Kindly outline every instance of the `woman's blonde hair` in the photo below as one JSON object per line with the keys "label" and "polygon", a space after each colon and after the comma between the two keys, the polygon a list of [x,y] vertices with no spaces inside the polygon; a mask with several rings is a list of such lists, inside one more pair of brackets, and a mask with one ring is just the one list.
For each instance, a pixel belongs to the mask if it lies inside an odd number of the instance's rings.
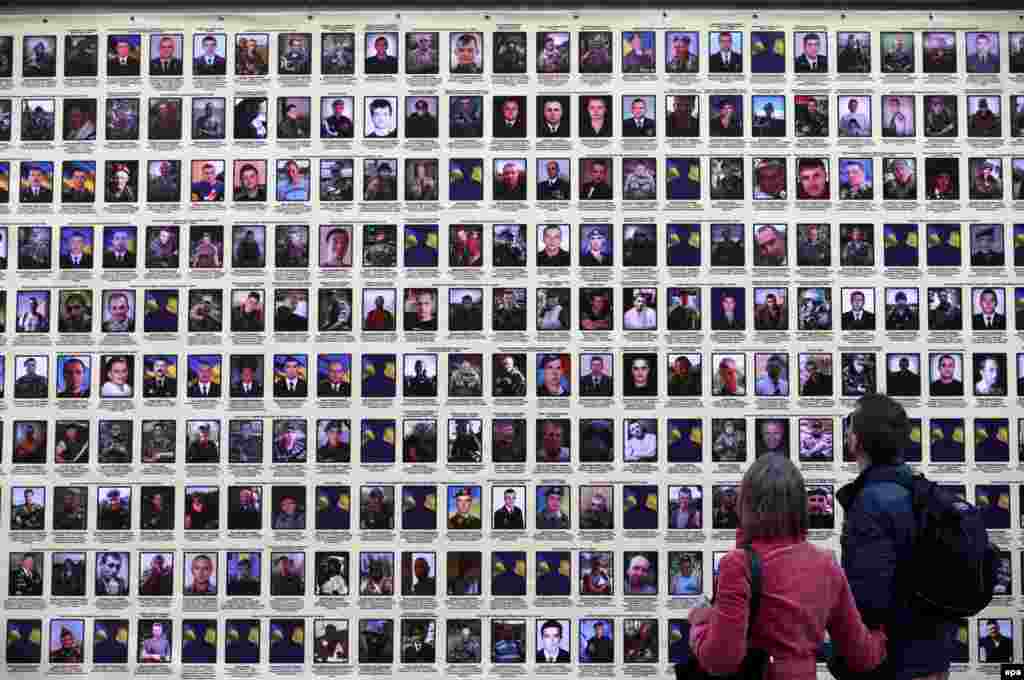
{"label": "woman's blonde hair", "polygon": [[777,454],[767,454],[758,458],[746,472],[740,486],[739,511],[741,528],[746,539],[784,537],[799,537],[805,534],[809,526],[806,488],[804,478],[796,466],[787,457]]}

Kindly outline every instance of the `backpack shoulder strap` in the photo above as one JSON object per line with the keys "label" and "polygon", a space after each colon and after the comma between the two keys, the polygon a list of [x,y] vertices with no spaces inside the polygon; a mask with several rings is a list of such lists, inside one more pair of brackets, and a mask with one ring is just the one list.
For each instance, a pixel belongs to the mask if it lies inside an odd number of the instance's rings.
{"label": "backpack shoulder strap", "polygon": [[760,607],[760,603],[762,591],[762,565],[760,557],[749,543],[743,546],[748,556],[751,575],[751,597],[749,605],[750,612],[747,637],[749,638]]}

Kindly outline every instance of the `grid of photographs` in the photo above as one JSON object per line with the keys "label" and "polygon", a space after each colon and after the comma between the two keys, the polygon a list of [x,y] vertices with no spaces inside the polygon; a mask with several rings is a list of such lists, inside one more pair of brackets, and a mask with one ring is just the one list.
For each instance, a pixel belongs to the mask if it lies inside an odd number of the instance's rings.
{"label": "grid of photographs", "polygon": [[225,666],[240,674],[267,666],[281,673],[472,673],[535,672],[542,663],[574,674],[663,675],[689,656],[687,611],[714,592],[720,558],[736,545],[738,485],[749,463],[764,454],[791,457],[807,480],[810,540],[842,558],[843,511],[836,493],[859,472],[845,445],[846,417],[859,396],[883,391],[905,404],[914,424],[907,461],[979,508],[1001,555],[999,591],[990,608],[961,624],[952,678],[969,678],[1021,657],[1024,414],[1024,31],[1014,14],[947,15],[918,30],[908,13],[840,14],[625,11],[440,16],[427,12],[147,17],[145,30],[123,17],[12,17],[0,29],[0,448],[0,587],[8,669],[65,672],[194,674]]}

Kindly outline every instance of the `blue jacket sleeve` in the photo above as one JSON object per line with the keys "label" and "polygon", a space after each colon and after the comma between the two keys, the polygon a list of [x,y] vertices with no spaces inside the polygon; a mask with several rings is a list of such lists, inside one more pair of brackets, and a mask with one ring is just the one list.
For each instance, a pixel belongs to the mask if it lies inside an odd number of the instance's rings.
{"label": "blue jacket sleeve", "polygon": [[856,602],[866,624],[870,626],[889,622],[896,599],[896,568],[911,540],[913,519],[908,500],[906,509],[892,507],[893,498],[883,498],[884,494],[871,493],[877,489],[867,489],[860,500],[859,507],[848,517],[843,530],[843,566]]}

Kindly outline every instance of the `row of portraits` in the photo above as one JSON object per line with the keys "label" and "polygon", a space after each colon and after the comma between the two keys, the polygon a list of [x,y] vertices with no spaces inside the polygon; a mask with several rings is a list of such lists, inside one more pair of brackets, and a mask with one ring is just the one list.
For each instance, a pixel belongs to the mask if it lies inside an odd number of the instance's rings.
{"label": "row of portraits", "polygon": [[[534,489],[495,483],[492,487],[458,484],[438,490],[436,486],[404,486],[397,498],[395,486],[364,485],[359,492],[357,527],[362,530],[480,531],[486,528],[496,531],[557,530],[658,530],[666,513],[668,529],[695,530],[710,528],[711,522],[705,523],[703,486],[671,486],[664,491],[653,485],[624,485],[620,501],[614,486],[581,486],[539,485]],[[173,487],[141,486],[141,521],[135,517],[134,507],[138,499],[131,487],[96,486],[94,502],[86,497],[87,487],[56,487],[52,525],[66,531],[84,531],[95,513],[97,531],[132,531],[134,526],[147,531],[172,531],[179,524],[188,532],[215,531],[225,527],[233,531],[303,531],[310,529],[350,530],[356,514],[349,487],[317,487],[316,507],[310,507],[306,486],[274,485],[266,497],[262,486],[234,486],[229,488],[226,526],[222,520],[220,487],[185,486],[185,500],[179,513]],[[47,488],[42,486],[12,486],[10,531],[43,531],[47,525]],[[833,486],[812,484],[807,487],[808,498],[826,497],[811,514],[819,517],[811,523],[814,529],[833,529]],[[719,506],[719,496],[735,489],[735,484],[714,485],[715,504]],[[736,528],[735,518],[716,518],[714,529]],[[264,517],[267,504],[271,506],[269,522]],[[100,592],[95,594],[128,594]]]}
{"label": "row of portraits", "polygon": [[[479,618],[448,618],[440,623],[434,617],[401,617],[396,635],[395,619],[360,618],[356,625],[344,618],[314,618],[312,664],[395,663],[396,636],[402,663],[480,664],[487,656],[492,663],[526,664],[529,627],[534,627],[535,663],[611,664],[617,661],[619,638],[617,618],[529,619],[505,615],[489,619],[489,625]],[[233,664],[259,661],[261,645],[267,645],[269,663],[306,663],[305,640],[308,623],[305,618],[229,619],[224,622],[226,641],[218,643],[220,626],[216,619],[182,619],[180,651],[174,637],[174,619],[140,618],[135,621],[138,663],[217,663],[219,646],[223,648],[223,663]],[[49,619],[49,660],[50,664],[81,663],[87,660],[86,628],[91,623],[91,661],[96,664],[128,664],[132,622],[128,619],[53,618]],[[660,637],[665,628],[668,648],[664,654],[670,664],[686,664],[690,657],[689,640],[690,624],[686,618],[667,619],[626,617],[621,619],[622,663],[657,663],[664,657]],[[1009,663],[1014,658],[1015,618],[980,617],[957,620],[951,662],[961,664],[971,663],[971,628],[977,631],[976,657],[981,664]],[[11,619],[7,621],[7,658],[10,663],[39,664],[43,659],[43,619]],[[997,594],[1009,593],[1005,585],[1012,577],[1013,554],[999,552]],[[681,570],[691,570],[672,578],[691,580],[699,554],[675,553]],[[817,649],[816,662],[826,664],[833,652],[828,638]],[[727,551],[714,551],[711,558],[713,582],[717,580],[719,562]],[[350,653],[351,630],[356,630],[358,653]],[[636,552],[638,571],[648,557]],[[264,622],[269,630],[268,642],[260,639]],[[444,642],[439,640],[441,627],[445,630]],[[485,631],[491,640],[485,648]]]}
{"label": "row of portraits", "polygon": [[[99,34],[64,35],[62,60],[56,35],[24,35],[19,41],[22,78],[56,78],[61,63],[63,77],[97,77],[104,61],[106,77],[180,77],[189,73],[196,77],[265,76],[273,72],[280,76],[355,75],[357,59],[365,75],[398,74],[403,63],[405,75],[438,75],[444,65],[451,76],[484,74],[489,53],[491,74],[612,74],[618,64],[621,74],[697,74],[786,74],[872,73],[877,68],[882,74],[1000,74],[1004,57],[1011,73],[1024,72],[1024,33],[1010,31],[1005,39],[1008,55],[1003,54],[1000,31],[882,31],[877,37],[865,31],[793,31],[791,39],[785,31],[708,31],[706,53],[697,30],[622,30],[619,41],[613,31],[540,31],[531,36],[524,31],[447,31],[447,41],[439,31],[368,31],[357,38],[356,33],[321,33],[319,59],[315,58],[313,33],[278,33],[274,41],[270,33],[193,33],[189,55],[184,33],[108,34],[101,47]],[[0,36],[0,77],[13,77],[16,60],[14,36]],[[276,58],[271,52],[276,41]]]}
{"label": "row of portraits", "polygon": [[[103,270],[178,269],[182,266],[181,250],[186,250],[185,266],[191,269],[263,270],[267,267],[308,269],[314,263],[323,269],[376,268],[436,268],[442,265],[442,251],[447,251],[447,267],[461,269],[498,268],[554,267],[609,268],[693,267],[740,268],[833,267],[935,268],[1024,266],[1024,224],[978,223],[939,222],[883,224],[880,230],[872,223],[840,223],[837,237],[830,223],[670,223],[661,228],[655,223],[629,222],[617,225],[609,223],[540,223],[531,230],[526,224],[450,224],[445,231],[439,224],[380,224],[325,224],[314,230],[307,224],[273,224],[195,225],[183,234],[181,225],[151,225],[143,231],[134,225],[71,225],[55,228],[45,224],[14,227],[14,265],[19,271],[93,271],[98,263]],[[8,268],[9,227],[0,225],[0,270]]]}
{"label": "row of portraits", "polygon": [[[924,354],[910,351],[886,353],[881,367],[875,353],[841,352],[837,363],[832,352],[799,353],[794,367],[787,352],[712,351],[707,358],[712,368],[705,370],[705,357],[700,353],[627,352],[622,355],[621,378],[616,375],[616,361],[611,353],[537,353],[530,371],[526,353],[495,353],[486,358],[477,352],[446,355],[447,375],[437,353],[360,354],[361,375],[353,376],[353,354],[316,354],[314,377],[308,354],[275,354],[270,362],[260,354],[231,354],[226,364],[221,354],[189,354],[182,366],[176,354],[102,355],[59,353],[54,377],[50,375],[50,360],[47,354],[16,354],[14,360],[13,398],[45,401],[55,383],[57,399],[89,399],[97,394],[103,399],[222,399],[262,399],[353,398],[353,384],[361,384],[361,398],[398,398],[416,398],[523,397],[532,392],[538,397],[617,397],[684,397],[836,397],[833,372],[841,372],[840,396],[852,398],[882,390],[881,376],[890,395],[904,397],[1004,397],[1010,394],[1009,366],[1013,357],[1004,352],[932,350]],[[1024,394],[1024,353],[1017,353],[1018,394]],[[849,316],[865,315],[856,298]],[[265,363],[272,366],[271,388]]]}
{"label": "row of portraits", "polygon": [[[698,201],[703,198],[715,201],[859,201],[999,201],[1024,199],[1024,158],[928,156],[922,162],[914,157],[884,157],[878,171],[872,157],[842,157],[835,161],[827,157],[709,157],[706,163],[699,157],[598,157],[578,159],[579,177],[574,177],[571,158],[492,158],[454,158],[447,161],[447,178],[440,176],[440,159],[363,158],[359,174],[353,159],[319,159],[318,180],[314,177],[314,160],[301,158],[272,160],[255,159],[227,161],[221,159],[138,161],[104,161],[101,174],[95,161],[62,161],[58,175],[53,161],[20,161],[17,175],[12,175],[11,162],[0,161],[0,205],[17,196],[20,206],[51,206],[59,196],[62,206],[94,204],[99,196],[108,205],[181,203],[184,183],[186,202],[217,205],[258,203],[307,204],[314,201],[314,186],[318,185],[318,202],[326,203],[359,201],[478,202],[488,199],[498,202],[611,202]],[[483,189],[490,183],[489,197]]]}
{"label": "row of portraits", "polygon": [[[438,585],[451,596],[482,595],[487,591],[498,597],[526,597],[529,580],[534,582],[531,594],[548,598],[569,591],[571,574],[578,572],[579,593],[585,596],[612,598],[624,591],[626,595],[657,595],[666,591],[672,598],[703,594],[705,562],[702,550],[670,551],[664,556],[652,551],[624,551],[622,559],[612,551],[579,550],[574,554],[559,550],[539,550],[533,556],[524,551],[491,551],[491,576],[488,580],[484,565],[485,554],[478,551],[450,551],[441,562],[435,552],[422,550],[403,551],[399,556],[382,550],[357,552],[358,571],[348,551],[315,552],[308,561],[304,551],[269,553],[246,549],[234,551],[188,551],[95,552],[66,551],[49,553],[52,566],[45,574],[45,552],[13,553],[11,563],[16,571],[28,557],[33,574],[38,574],[43,582],[33,584],[56,597],[114,596],[171,597],[177,592],[187,597],[259,597],[270,580],[270,597],[305,595],[309,589],[320,597],[375,596],[438,596]],[[832,513],[831,489],[808,488],[816,518]],[[648,561],[646,578],[628,581],[617,574],[621,568],[625,574],[638,554]],[[658,568],[668,563],[668,589]],[[308,585],[306,572],[310,564],[316,576]],[[440,576],[442,562],[447,562],[447,575]],[[551,576],[550,566],[557,566],[557,578]],[[681,512],[701,514],[689,506]],[[813,524],[826,524],[818,518]]]}
{"label": "row of portraits", "polygon": [[[497,463],[602,463],[657,463],[664,457],[670,463],[703,463],[708,449],[711,463],[746,463],[751,443],[755,457],[773,453],[807,463],[855,462],[848,450],[835,451],[837,427],[833,417],[816,415],[796,418],[776,417],[712,417],[707,428],[701,418],[627,418],[621,423],[606,417],[572,419],[553,417],[535,419],[531,427],[524,418],[494,418],[487,427],[482,418],[449,418],[446,424],[430,417],[363,418],[355,425],[359,439],[353,440],[353,421],[346,417],[317,419],[312,426],[302,418],[280,417],[267,424],[263,418],[192,419],[179,428],[175,420],[141,419],[138,438],[133,420],[100,419],[95,425],[86,419],[56,419],[52,444],[48,420],[14,420],[12,462],[17,465],[88,465],[95,461],[100,465],[175,464],[182,449],[185,464],[263,464],[269,440],[272,464],[293,463],[345,464],[354,462],[356,451],[361,463],[415,463],[481,464],[489,459]],[[964,464],[969,457],[977,463],[1011,463],[1011,419],[986,415],[968,422],[962,417],[913,418],[905,458],[910,463],[929,462]],[[85,530],[85,514],[65,517],[70,510],[86,512],[84,496],[54,515],[54,523],[72,523]],[[43,529],[43,510],[30,523],[24,514],[12,516],[11,529]],[[97,504],[108,503],[113,488],[96,492]],[[45,491],[34,490],[34,503],[45,508]],[[126,503],[131,491],[116,487],[119,503]],[[1018,431],[1019,454],[1024,454],[1024,431]],[[15,491],[12,506],[24,503],[23,493]],[[262,513],[247,516],[262,529]],[[130,526],[128,512],[115,523]],[[142,521],[157,507],[148,505]],[[892,373],[900,371],[897,357]],[[502,495],[495,492],[494,504]]]}
{"label": "row of portraits", "polygon": [[362,97],[360,126],[355,96],[321,96],[318,103],[310,96],[252,97],[119,97],[97,98],[28,96],[16,110],[12,99],[0,99],[0,141],[11,141],[18,130],[22,142],[140,141],[143,129],[151,141],[296,140],[346,140],[360,136],[365,139],[437,139],[445,129],[452,139],[501,139],[636,138],[678,137],[830,138],[868,139],[879,135],[882,139],[949,138],[1004,138],[1004,119],[1009,121],[1008,137],[1024,137],[1024,95],[1009,95],[1005,112],[1003,96],[996,92],[964,95],[840,94],[823,94],[708,94],[666,94],[663,115],[658,114],[658,96],[650,94],[602,95],[536,95],[531,123],[530,98],[523,95],[448,95],[445,111],[440,96],[421,95],[409,96],[370,95]]}
{"label": "row of portraits", "polygon": [[705,331],[817,331],[872,332],[965,331],[998,332],[1024,328],[1024,289],[998,287],[978,287],[964,288],[895,286],[878,290],[870,286],[840,286],[836,294],[831,286],[762,286],[746,287],[712,286],[707,292],[698,287],[598,286],[579,287],[493,288],[488,295],[485,288],[457,285],[444,290],[432,287],[319,288],[314,298],[309,288],[217,288],[193,288],[184,293],[174,288],[117,289],[94,290],[85,288],[17,290],[9,306],[6,291],[0,292],[0,331],[7,331],[7,306],[15,308],[13,330],[21,337],[52,333],[127,335],[143,332],[159,339],[182,331],[205,334],[250,333],[306,334],[312,332],[413,333],[446,330],[451,333],[516,332]]}
{"label": "row of portraits", "polygon": [[[735,482],[711,483],[709,494],[702,485],[672,485],[661,491],[657,485],[624,484],[620,503],[614,486],[587,486],[538,485],[534,490],[535,511],[527,507],[528,488],[493,484],[491,509],[486,509],[485,486],[449,485],[439,498],[437,486],[403,486],[398,499],[394,485],[364,485],[359,489],[358,528],[362,531],[437,531],[441,522],[447,532],[481,532],[487,523],[492,531],[597,531],[655,531],[663,525],[670,530],[726,530],[739,528],[736,504],[738,489]],[[264,501],[272,500],[270,528],[276,531],[351,530],[354,513],[351,486],[317,486],[316,510],[308,507],[306,486],[272,486],[270,499],[264,498],[262,486],[237,486],[228,488],[227,528],[239,531],[263,531]],[[221,490],[219,486],[187,486],[180,513],[176,509],[174,486],[141,486],[142,531],[173,531],[179,521],[188,535],[224,529]],[[133,531],[132,487],[98,487],[95,509],[97,531]],[[1009,530],[1013,525],[1011,508],[1012,486],[1006,482],[974,483],[974,499],[987,530]],[[11,487],[11,532],[45,530],[46,487]],[[95,596],[128,595],[132,589],[128,553],[113,553],[121,557],[116,566],[105,564],[107,552],[98,552]],[[831,530],[835,528],[834,484],[816,483],[805,486],[809,530]],[[55,487],[62,509],[71,509],[72,517],[58,517],[55,507],[53,525],[72,531],[85,531],[91,513],[87,487]],[[272,591],[272,595],[305,595],[303,552],[296,558],[285,552],[282,576],[293,576],[290,593]],[[39,574],[28,583],[18,576],[20,559],[11,559],[10,596],[42,596],[43,581]],[[200,590],[192,589],[185,578],[186,595],[219,595],[214,582]],[[962,484],[942,484],[958,497],[967,499],[967,486]],[[206,577],[216,574],[216,550],[206,570]],[[372,594],[394,595],[390,579],[384,591],[378,586]],[[82,579],[75,596],[85,596],[86,579]],[[101,578],[106,570],[109,577],[117,582],[106,585]],[[169,570],[170,581],[163,588],[173,588],[173,570]],[[163,559],[173,568],[173,553]],[[545,533],[547,540],[557,540],[559,536]],[[479,590],[449,594],[481,594]],[[569,533],[562,540],[573,540]]]}
{"label": "row of portraits", "polygon": [[355,197],[364,202],[425,201],[479,202],[486,199],[515,206],[530,201],[546,203],[633,201],[770,201],[898,201],[996,201],[1024,199],[1024,157],[1008,159],[993,155],[980,157],[926,156],[921,162],[914,156],[883,157],[878,170],[872,156],[830,157],[740,157],[728,156],[659,158],[644,156],[578,158],[576,164],[568,157],[515,158],[449,158],[447,179],[440,175],[442,160],[435,158],[364,158],[359,174],[353,158],[320,158],[318,181],[313,158],[231,160],[215,159],[116,160],[104,161],[102,177],[96,161],[62,161],[59,175],[53,161],[21,161],[18,174],[12,176],[12,162],[0,160],[0,205],[16,196],[23,207],[54,205],[59,195],[62,206],[95,204],[99,195],[108,205],[181,203],[184,183],[186,200],[196,204],[225,205],[229,196],[234,204],[266,203],[268,199],[285,204],[351,202]]}
{"label": "row of portraits", "polygon": [[[440,621],[429,615],[389,618],[314,618],[311,625],[306,618],[230,618],[221,623],[217,619],[185,618],[178,623],[172,618],[141,618],[135,619],[54,617],[47,620],[49,639],[44,639],[44,620],[15,618],[7,620],[7,660],[13,664],[41,664],[46,653],[49,664],[127,664],[131,655],[139,664],[258,664],[263,657],[271,664],[347,665],[352,664],[479,664],[485,661],[497,664],[551,663],[566,667],[571,664],[655,664],[667,658],[670,663],[685,663],[689,655],[689,622],[684,618],[659,619],[640,617],[609,618],[522,618],[510,613],[492,618],[448,618]],[[994,625],[1004,644],[1000,651],[1012,643],[1013,619],[978,619],[980,641],[987,642],[986,631]],[[826,662],[826,646],[819,651],[818,662]],[[969,638],[968,621],[963,620],[963,638]],[[313,632],[311,652],[306,641],[309,629]],[[662,647],[661,634],[668,636],[667,652]],[[724,553],[715,553],[716,566]],[[964,642],[964,661],[970,656]],[[982,643],[979,654],[989,647]]]}

